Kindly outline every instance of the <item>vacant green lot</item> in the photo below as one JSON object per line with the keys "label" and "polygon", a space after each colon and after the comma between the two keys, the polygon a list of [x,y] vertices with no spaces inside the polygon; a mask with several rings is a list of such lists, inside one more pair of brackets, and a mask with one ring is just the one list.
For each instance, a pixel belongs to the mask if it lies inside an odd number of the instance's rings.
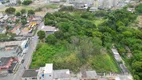
{"label": "vacant green lot", "polygon": [[[47,13],[45,16],[44,23],[45,21],[45,25],[49,25],[58,27],[59,29],[60,30],[44,38],[44,40],[41,39],[41,41],[46,41],[44,42],[40,42],[37,48],[36,52],[34,52],[32,62],[30,68],[38,68],[45,65],[47,63],[53,63],[54,65],[54,69],[69,69],[74,72],[77,72],[83,69],[95,70],[98,72],[119,72],[119,70],[111,55],[108,53],[107,48],[105,48],[105,45],[109,47],[111,47],[111,43],[108,44],[107,42],[110,41],[111,37],[105,35],[109,35],[107,33],[103,34],[103,33],[99,31],[99,25],[103,23],[104,22],[103,18],[97,17],[92,13],[84,11],[85,12],[81,11],[82,12],[70,12],[72,13],[64,12],[56,12],[52,14],[51,13]],[[106,49],[104,51],[101,49]],[[104,36],[104,39],[101,38]],[[73,9],[71,8],[70,8],[68,9]]]}
{"label": "vacant green lot", "polygon": [[[74,71],[75,72],[76,72],[83,68],[94,69],[98,72],[119,72],[119,70],[116,65],[114,61],[109,55],[110,54],[99,54],[95,55],[91,58],[87,60],[87,63],[82,65],[82,64],[76,55],[76,51],[68,51],[65,47],[61,46],[54,46],[44,43],[39,43],[38,47],[36,52],[34,52],[32,62],[30,68],[34,69],[43,66],[47,63],[54,63],[54,68],[57,69],[68,69],[68,68]],[[86,66],[88,67],[83,67]]]}
{"label": "vacant green lot", "polygon": [[94,59],[92,61],[92,67],[98,72],[109,72],[107,71],[114,72],[119,72],[119,69],[116,67],[115,62],[108,54],[102,54],[94,56]]}

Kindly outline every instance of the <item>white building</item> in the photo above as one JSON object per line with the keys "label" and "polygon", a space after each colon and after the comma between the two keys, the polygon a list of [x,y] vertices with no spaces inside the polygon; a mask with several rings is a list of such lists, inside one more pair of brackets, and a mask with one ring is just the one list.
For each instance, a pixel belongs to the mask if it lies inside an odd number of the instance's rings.
{"label": "white building", "polygon": [[70,80],[70,71],[68,69],[58,70],[53,70],[53,63],[49,63],[51,64],[46,64],[45,67],[40,67],[39,71],[38,72],[37,80]]}
{"label": "white building", "polygon": [[[29,70],[29,73],[28,72],[27,70],[25,71],[23,75],[22,80],[36,80],[34,79],[39,80],[72,80],[70,79],[71,77],[69,69],[57,70],[53,70],[53,63],[48,63],[50,64],[46,64],[45,67],[40,67],[39,70],[32,70],[33,74],[36,74],[34,75],[31,74],[31,76],[30,73],[31,73]],[[34,76],[37,75],[37,77]],[[30,75],[26,75],[28,74],[29,74]]]}
{"label": "white building", "polygon": [[37,78],[39,80],[53,80],[53,64],[52,63],[50,64],[46,64],[45,67],[40,67]]}

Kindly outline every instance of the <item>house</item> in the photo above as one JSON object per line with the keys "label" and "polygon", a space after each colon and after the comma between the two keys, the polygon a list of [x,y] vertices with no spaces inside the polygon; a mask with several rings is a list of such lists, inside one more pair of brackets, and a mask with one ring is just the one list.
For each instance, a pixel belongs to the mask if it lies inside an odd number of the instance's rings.
{"label": "house", "polygon": [[[5,70],[10,70],[10,68],[14,67],[13,68],[14,68],[16,64],[16,62],[14,66],[13,63],[15,60],[17,63],[18,60],[16,58],[12,57],[3,57],[1,58],[0,59],[0,71],[4,69],[4,70],[7,69]],[[13,70],[15,69],[11,69]],[[12,72],[13,71],[11,71],[11,72]]]}
{"label": "house", "polygon": [[0,22],[3,23],[8,19],[8,15],[5,15],[1,13],[1,15]]}
{"label": "house", "polygon": [[101,9],[118,9],[123,7],[127,5],[130,1],[131,0],[97,0],[99,5],[98,8]]}
{"label": "house", "polygon": [[5,57],[13,57],[17,58],[17,59],[19,62],[20,64],[22,60],[24,56],[24,55],[27,51],[28,49],[29,39],[28,38],[25,40],[15,41],[1,42],[0,43],[0,58]]}
{"label": "house", "polygon": [[46,32],[47,35],[52,34],[60,29],[58,29],[58,28],[50,26],[46,26],[44,24],[41,28],[41,30]]}
{"label": "house", "polygon": [[[37,70],[32,70],[32,72],[28,70],[25,71],[22,77],[22,80],[70,80],[71,77],[69,69],[57,70],[53,70],[53,65],[54,64],[51,63],[47,64],[43,67],[41,67]],[[34,74],[31,74],[32,73]]]}
{"label": "house", "polygon": [[5,27],[2,23],[0,26],[0,33],[5,33],[6,31]]}
{"label": "house", "polygon": [[68,69],[58,70],[53,70],[53,65],[51,62],[50,64],[46,64],[45,67],[41,67],[38,72],[37,80],[44,80],[42,79],[47,80],[70,80],[71,74],[70,76],[70,71]]}
{"label": "house", "polygon": [[37,80],[44,80],[42,79],[47,80],[53,80],[53,64],[52,63],[50,64],[46,64],[45,67],[40,67],[38,73]]}
{"label": "house", "polygon": [[14,26],[12,30],[10,32],[15,34],[18,35],[19,35],[21,31],[20,32],[21,25],[16,26],[12,25]]}
{"label": "house", "polygon": [[67,0],[67,3],[72,4],[73,4],[75,8],[80,9],[88,9],[86,8],[90,7],[94,4],[94,0]]}
{"label": "house", "polygon": [[36,24],[40,24],[41,23],[43,18],[40,16],[34,16],[32,19],[32,21],[38,23]]}
{"label": "house", "polygon": [[22,76],[22,80],[37,80],[37,76],[38,72],[35,70],[25,70],[23,75]]}
{"label": "house", "polygon": [[18,66],[18,62],[14,61],[11,65],[8,70],[9,73],[13,73],[17,71]]}
{"label": "house", "polygon": [[70,80],[71,74],[70,76],[70,71],[68,69],[65,69],[61,70],[54,70],[53,74],[54,76],[54,80]]}
{"label": "house", "polygon": [[96,71],[90,71],[82,70],[80,74],[81,74],[81,78],[79,79],[84,80],[93,80],[98,79],[98,77]]}
{"label": "house", "polygon": [[18,0],[9,0],[10,2],[10,4],[17,4]]}

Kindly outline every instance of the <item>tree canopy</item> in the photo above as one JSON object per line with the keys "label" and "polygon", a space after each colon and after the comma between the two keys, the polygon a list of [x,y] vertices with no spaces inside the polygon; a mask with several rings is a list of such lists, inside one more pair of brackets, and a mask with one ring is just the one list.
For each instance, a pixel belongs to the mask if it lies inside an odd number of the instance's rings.
{"label": "tree canopy", "polygon": [[21,9],[20,13],[21,11],[21,15],[22,14],[26,13],[26,9]]}
{"label": "tree canopy", "polygon": [[32,3],[32,0],[24,0],[22,4],[24,5],[28,5]]}
{"label": "tree canopy", "polygon": [[137,12],[141,14],[142,12],[142,3],[138,4],[140,5],[137,5],[135,9],[136,11]]}
{"label": "tree canopy", "polygon": [[37,33],[39,37],[40,40],[41,38],[41,40],[45,38],[45,32],[40,30],[41,31],[37,31],[39,32]]}
{"label": "tree canopy", "polygon": [[14,14],[16,10],[15,8],[11,7],[8,8],[4,11],[8,14]]}
{"label": "tree canopy", "polygon": [[17,16],[21,16],[21,13],[20,12],[16,12],[15,16],[16,15]]}
{"label": "tree canopy", "polygon": [[[110,12],[106,11],[95,12],[93,13],[84,11],[80,11],[74,12],[69,8],[72,12],[66,12],[66,7],[65,10],[61,9],[60,12],[51,13],[47,13],[44,18],[44,23],[45,25],[54,26],[60,30],[58,31],[57,31],[53,34],[50,35],[45,38],[45,43],[41,43],[45,45],[44,46],[40,45],[34,55],[35,56],[32,63],[32,68],[37,67],[40,65],[44,65],[45,63],[50,62],[54,63],[56,69],[63,69],[67,68],[72,70],[76,72],[77,71],[81,68],[81,69],[85,67],[85,69],[94,69],[98,72],[117,72],[121,71],[119,69],[112,58],[112,54],[109,54],[113,44],[116,48],[117,48],[120,54],[123,58],[133,75],[135,80],[141,80],[142,78],[142,74],[141,76],[142,70],[142,59],[141,61],[142,55],[142,31],[131,24],[134,24],[136,20],[137,16],[137,14],[136,13],[132,13],[126,10],[126,8],[113,11]],[[43,58],[42,61],[41,61],[35,58],[39,57],[37,58]],[[132,56],[130,58],[129,55],[130,52],[131,52]],[[125,48],[128,47],[131,51],[128,51],[129,50]],[[103,20],[103,22],[99,22],[99,20]],[[95,25],[99,23],[99,25]],[[38,63],[38,65],[35,64]],[[68,11],[68,7],[67,10]]]}
{"label": "tree canopy", "polygon": [[34,15],[35,13],[35,11],[33,10],[28,10],[28,15]]}

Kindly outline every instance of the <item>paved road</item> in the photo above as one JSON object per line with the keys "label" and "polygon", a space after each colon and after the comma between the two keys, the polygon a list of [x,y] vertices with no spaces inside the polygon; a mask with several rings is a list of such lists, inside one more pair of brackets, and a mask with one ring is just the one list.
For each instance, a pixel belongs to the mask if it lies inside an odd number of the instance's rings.
{"label": "paved road", "polygon": [[26,54],[24,58],[25,60],[23,64],[22,63],[18,70],[16,74],[14,75],[13,80],[21,80],[22,75],[25,69],[24,70],[24,66],[27,70],[29,68],[32,58],[32,54],[35,50],[38,42],[38,37],[36,36],[34,36],[31,41],[28,51]]}

